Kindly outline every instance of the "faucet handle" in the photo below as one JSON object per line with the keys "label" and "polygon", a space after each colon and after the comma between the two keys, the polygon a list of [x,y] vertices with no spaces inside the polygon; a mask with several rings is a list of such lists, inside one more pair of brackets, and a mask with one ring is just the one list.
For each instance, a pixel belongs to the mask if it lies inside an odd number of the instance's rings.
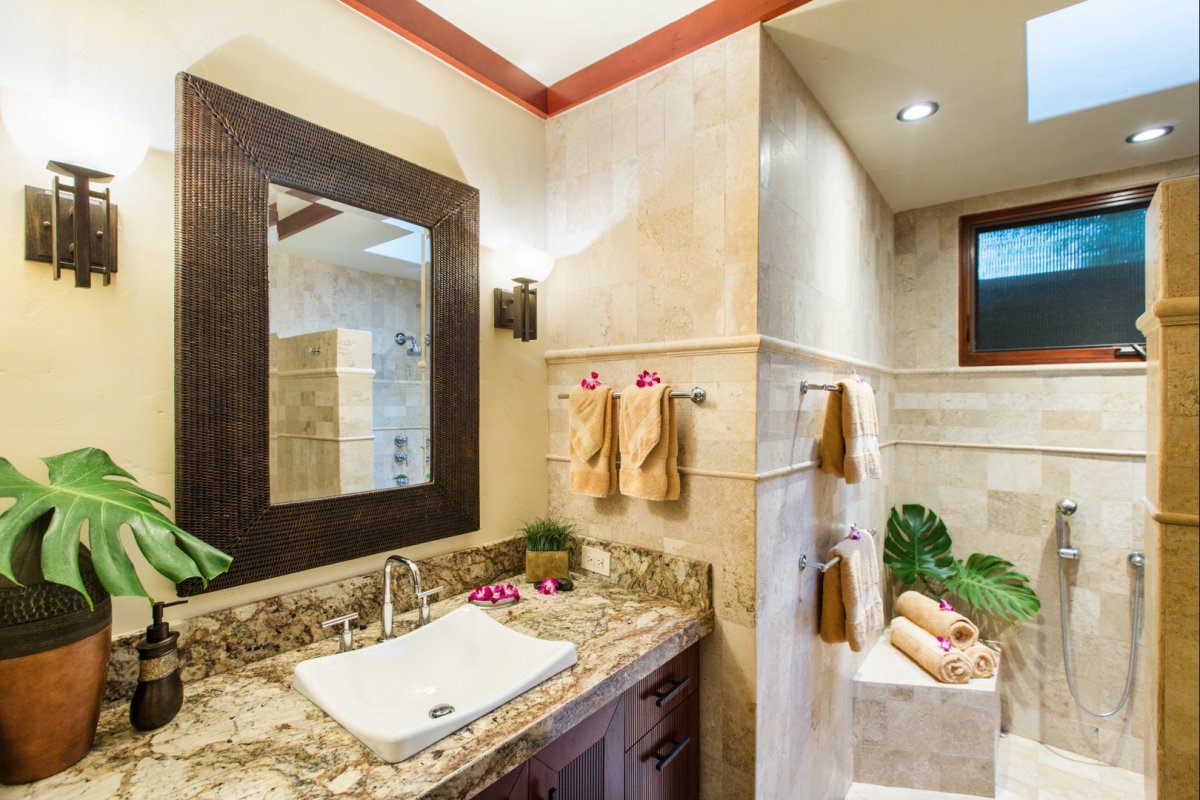
{"label": "faucet handle", "polygon": [[353,630],[350,623],[358,619],[359,615],[356,611],[348,614],[337,617],[321,622],[321,628],[330,628],[338,625],[342,625],[342,630],[338,632],[340,637],[339,652],[347,652],[353,649]]}
{"label": "faucet handle", "polygon": [[434,588],[415,593],[417,598],[418,599],[423,601],[427,598],[443,591],[444,587],[442,585]]}

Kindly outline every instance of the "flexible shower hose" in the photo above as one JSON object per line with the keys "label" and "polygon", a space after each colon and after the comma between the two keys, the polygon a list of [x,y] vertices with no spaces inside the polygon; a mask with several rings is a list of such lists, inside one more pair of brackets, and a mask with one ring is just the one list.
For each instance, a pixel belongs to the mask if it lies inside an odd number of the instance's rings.
{"label": "flexible shower hose", "polygon": [[1115,715],[1124,707],[1130,695],[1135,676],[1138,642],[1142,619],[1142,586],[1144,562],[1139,554],[1130,555],[1130,563],[1134,566],[1135,574],[1134,597],[1134,609],[1131,628],[1130,652],[1125,685],[1119,701],[1111,710],[1100,712],[1089,709],[1081,700],[1074,681],[1071,659],[1069,616],[1064,559],[1059,559],[1059,584],[1061,635],[1066,678],[1071,695],[1078,706],[1089,715],[1105,718]]}

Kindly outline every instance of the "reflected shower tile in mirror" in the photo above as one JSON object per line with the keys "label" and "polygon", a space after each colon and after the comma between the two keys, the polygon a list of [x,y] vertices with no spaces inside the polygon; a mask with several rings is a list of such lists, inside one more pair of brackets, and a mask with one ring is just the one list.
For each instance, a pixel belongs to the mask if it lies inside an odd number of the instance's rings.
{"label": "reflected shower tile in mirror", "polygon": [[421,226],[271,183],[269,194],[268,270],[271,347],[271,503],[280,503],[427,483],[432,457],[425,446],[430,433],[429,232]]}

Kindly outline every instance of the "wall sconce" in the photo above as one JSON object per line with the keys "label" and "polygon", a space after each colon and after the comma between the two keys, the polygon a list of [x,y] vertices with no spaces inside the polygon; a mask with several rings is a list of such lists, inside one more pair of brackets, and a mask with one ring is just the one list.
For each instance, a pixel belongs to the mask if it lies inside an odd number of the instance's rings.
{"label": "wall sconce", "polygon": [[[92,273],[100,273],[106,286],[117,271],[117,206],[111,203],[109,188],[99,192],[91,186],[134,171],[144,158],[149,142],[149,131],[126,120],[69,103],[5,88],[0,99],[0,112],[9,135],[31,161],[56,173],[49,189],[25,186],[26,220],[25,259],[52,264],[56,281],[64,268],[75,271],[75,287],[90,288]],[[60,182],[59,176],[71,178],[70,184]]]}
{"label": "wall sconce", "polygon": [[546,280],[553,267],[553,260],[547,253],[525,245],[515,245],[504,250],[510,265],[508,270],[515,285],[511,292],[497,287],[493,290],[494,304],[494,327],[513,330],[513,336],[527,342],[537,339],[537,290],[530,285]]}

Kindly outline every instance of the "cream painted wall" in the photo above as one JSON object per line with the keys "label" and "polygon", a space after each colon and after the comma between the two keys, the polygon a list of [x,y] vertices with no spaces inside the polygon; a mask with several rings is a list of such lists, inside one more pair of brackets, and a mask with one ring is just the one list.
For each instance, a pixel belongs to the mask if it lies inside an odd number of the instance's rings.
{"label": "cream painted wall", "polygon": [[[541,343],[513,343],[510,332],[493,330],[490,289],[507,283],[501,247],[518,242],[545,245],[544,123],[334,0],[219,0],[203,3],[88,2],[81,0],[18,3],[3,0],[0,30],[0,85],[35,91],[116,112],[150,127],[156,147],[170,147],[173,140],[175,72],[185,70],[480,188],[481,195],[481,531],[408,549],[417,559],[512,535],[520,520],[545,510],[546,371]],[[68,276],[56,284],[47,266],[23,260],[23,185],[48,185],[48,173],[25,160],[0,128],[0,453],[30,475],[45,476],[37,458],[92,444],[103,448],[154,492],[173,496],[173,165],[171,153],[153,149],[137,171],[113,185],[120,213],[120,272],[110,287],[75,290]],[[171,618],[182,618],[355,575],[376,568],[382,559],[374,556],[194,598]],[[114,631],[123,634],[147,623],[144,603],[126,597],[115,604]],[[141,575],[154,596],[170,597],[172,585],[145,569]]]}

